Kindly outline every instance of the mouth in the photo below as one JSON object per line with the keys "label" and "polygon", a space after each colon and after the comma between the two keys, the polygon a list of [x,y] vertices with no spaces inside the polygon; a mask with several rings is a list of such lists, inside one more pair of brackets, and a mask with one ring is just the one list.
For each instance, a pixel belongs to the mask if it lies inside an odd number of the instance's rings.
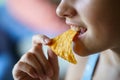
{"label": "mouth", "polygon": [[71,29],[77,31],[77,33],[75,37],[83,37],[87,31],[87,28],[85,27],[73,24],[69,24]]}
{"label": "mouth", "polygon": [[71,29],[77,31],[80,35],[84,34],[87,30],[87,28],[80,26],[74,25],[70,25]]}
{"label": "mouth", "polygon": [[69,21],[71,20],[66,20],[66,24],[70,26],[71,29],[77,31],[77,33],[74,38],[76,38],[76,39],[85,37],[86,34],[88,30],[87,28],[82,22],[78,24],[74,22]]}

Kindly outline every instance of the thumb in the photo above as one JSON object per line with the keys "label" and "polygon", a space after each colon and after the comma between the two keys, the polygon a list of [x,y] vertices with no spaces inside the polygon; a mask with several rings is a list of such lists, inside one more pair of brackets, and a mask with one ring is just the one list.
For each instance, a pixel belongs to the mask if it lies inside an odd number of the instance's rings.
{"label": "thumb", "polygon": [[[56,54],[50,49],[48,47],[48,59],[53,69],[54,73],[53,72],[54,78],[56,78],[54,77],[58,78],[59,74],[59,69],[58,58]],[[58,79],[56,79],[56,80],[57,80]]]}

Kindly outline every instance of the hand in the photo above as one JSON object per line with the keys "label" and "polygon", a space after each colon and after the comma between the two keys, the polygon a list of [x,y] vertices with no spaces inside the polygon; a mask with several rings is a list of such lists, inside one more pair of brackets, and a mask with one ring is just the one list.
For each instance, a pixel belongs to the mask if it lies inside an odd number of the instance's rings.
{"label": "hand", "polygon": [[51,41],[49,38],[43,35],[35,35],[37,36],[33,36],[33,41],[32,39],[33,46],[28,52],[24,54],[21,58],[15,65],[13,69],[13,76],[14,80],[58,80],[59,72],[58,59],[56,55],[55,55],[49,48],[47,52],[48,54],[48,60],[45,56],[42,49],[42,48],[43,43],[44,45],[48,45]]}

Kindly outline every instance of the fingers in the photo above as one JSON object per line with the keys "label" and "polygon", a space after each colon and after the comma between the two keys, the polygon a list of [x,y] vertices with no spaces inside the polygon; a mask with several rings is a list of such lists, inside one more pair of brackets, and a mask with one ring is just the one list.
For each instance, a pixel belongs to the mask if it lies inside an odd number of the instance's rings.
{"label": "fingers", "polygon": [[44,73],[42,69],[41,65],[34,54],[35,53],[29,53],[31,52],[27,53],[24,55],[23,56],[20,60],[22,62],[24,62],[28,64],[33,67],[33,68],[35,71],[35,73],[38,74],[33,76],[37,77],[41,77],[45,74]]}
{"label": "fingers", "polygon": [[41,64],[41,66],[44,70],[44,73],[49,76],[52,76],[53,75],[53,71],[50,63],[46,58],[42,50],[41,45],[37,45],[33,47],[32,50],[30,50],[33,54],[34,52],[34,56],[35,54],[37,61],[38,59],[39,64]]}
{"label": "fingers", "polygon": [[48,59],[51,65],[52,65],[53,71],[54,73],[52,74],[56,77],[53,78],[56,80],[58,80],[59,70],[58,58],[56,54],[50,49],[48,49]]}
{"label": "fingers", "polygon": [[58,63],[58,59],[56,55],[55,56],[55,52],[54,54],[49,48],[48,51],[48,60],[46,60],[46,58],[43,53],[41,43],[44,44],[50,44],[51,43],[51,39],[50,39],[47,37],[43,35],[37,35],[32,38],[33,39],[32,42],[33,40],[33,45],[37,45],[38,46],[34,47],[34,51],[37,51],[35,53],[38,59],[41,63],[45,71],[46,72],[48,72],[45,74],[49,74],[47,75],[52,76],[54,71],[55,76],[56,74],[57,76],[59,72],[59,68],[57,67],[59,67]]}
{"label": "fingers", "polygon": [[[23,77],[24,79],[28,78],[28,76],[30,76],[29,79],[30,77],[35,78],[40,78],[41,80],[45,80],[47,78],[52,76],[53,72],[51,65],[46,63],[46,65],[44,62],[45,66],[43,68],[43,64],[41,64],[41,62],[37,60],[37,57],[35,57],[34,53],[29,53],[31,52],[24,54],[20,60],[15,66],[14,68],[14,72],[13,75],[15,76],[14,79],[17,77],[18,80],[23,80]],[[28,74],[27,77],[25,75],[25,78],[23,74],[23,73],[27,73]],[[51,73],[50,71],[51,69]]]}
{"label": "fingers", "polygon": [[37,77],[37,74],[34,68],[30,65],[24,62],[19,62],[17,65],[18,69],[21,71],[26,73],[32,77],[35,78]]}
{"label": "fingers", "polygon": [[50,44],[51,40],[51,38],[50,40],[47,36],[41,35],[35,35],[34,37],[33,35],[32,42],[32,43],[34,47],[30,50],[32,53],[33,51],[36,56],[38,60],[44,69],[45,73],[46,74],[50,76],[52,76],[53,72],[50,64],[46,58],[43,52],[42,48],[42,44],[46,44],[44,45]]}
{"label": "fingers", "polygon": [[[32,66],[30,66],[29,64],[23,62],[19,62],[17,64],[15,64],[14,68],[13,68],[12,74],[13,74],[13,78],[14,78],[14,80],[23,80],[26,77],[28,76],[28,77],[31,77],[31,78],[33,77],[34,78],[36,77],[37,74],[36,74],[35,70],[32,68]],[[26,75],[28,75],[26,76]]]}
{"label": "fingers", "polygon": [[53,68],[59,67],[58,66],[58,58],[56,54],[50,49],[48,49],[48,59],[51,64],[52,64]]}
{"label": "fingers", "polygon": [[13,76],[14,80],[33,80],[34,77],[34,80],[39,80],[39,79],[35,70],[32,66],[24,62],[20,61],[14,66],[13,71]]}
{"label": "fingers", "polygon": [[44,45],[49,44],[50,44],[51,41],[47,36],[43,35],[36,35],[32,37],[32,44],[34,45],[38,44],[36,45],[41,44],[46,44]]}
{"label": "fingers", "polygon": [[26,79],[31,80],[31,79],[33,80],[37,80],[39,78],[41,80],[46,80],[46,78],[51,79],[51,77],[56,77],[52,75],[55,74],[57,75],[59,70],[58,69],[58,60],[56,55],[50,50],[48,50],[48,60],[45,56],[42,49],[42,44],[45,44],[46,45],[50,43],[51,41],[48,37],[41,35],[37,35],[35,36],[34,36],[32,41],[33,45],[33,46],[28,52],[24,54],[18,62],[13,69],[13,75],[15,80],[22,80]]}

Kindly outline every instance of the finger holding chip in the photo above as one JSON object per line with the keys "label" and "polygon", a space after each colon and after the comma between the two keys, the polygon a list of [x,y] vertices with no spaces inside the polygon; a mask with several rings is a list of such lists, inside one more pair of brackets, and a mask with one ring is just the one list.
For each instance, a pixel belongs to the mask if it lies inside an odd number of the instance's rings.
{"label": "finger holding chip", "polygon": [[71,29],[58,36],[52,39],[52,43],[49,45],[50,47],[56,54],[57,55],[70,62],[74,64],[78,63],[77,62],[72,51],[71,45],[72,43],[72,41],[74,37],[77,33],[77,31],[71,30]]}
{"label": "finger holding chip", "polygon": [[47,59],[42,48],[42,45],[46,45],[50,44],[52,40],[46,36],[44,35],[35,35],[35,37],[34,35],[32,39],[33,45],[34,45],[32,50],[30,51],[32,52],[36,55],[37,59],[41,65],[44,71],[44,73],[48,74],[49,75],[53,75],[55,79],[55,76],[57,79],[56,75],[57,76],[59,71],[58,64],[58,59],[56,55],[57,54],[54,54],[48,47],[48,53],[47,51],[48,55],[47,53],[48,58]]}
{"label": "finger holding chip", "polygon": [[34,35],[32,38],[32,43],[33,45],[40,44],[45,44],[45,45],[50,43],[51,41],[51,39],[44,35]]}
{"label": "finger holding chip", "polygon": [[[25,53],[15,65],[12,71],[13,75],[13,78],[16,80],[24,80],[22,79],[27,80],[49,80],[47,79],[52,80],[58,80],[59,76],[59,72],[58,57],[53,53],[54,52],[50,50],[52,49],[48,50],[48,58],[46,58],[42,49],[42,46],[46,44],[46,45],[50,43],[48,42],[52,42],[50,41],[52,40],[47,37],[43,35],[35,35],[33,38],[33,45],[31,49]],[[48,41],[45,40],[47,39]]]}

